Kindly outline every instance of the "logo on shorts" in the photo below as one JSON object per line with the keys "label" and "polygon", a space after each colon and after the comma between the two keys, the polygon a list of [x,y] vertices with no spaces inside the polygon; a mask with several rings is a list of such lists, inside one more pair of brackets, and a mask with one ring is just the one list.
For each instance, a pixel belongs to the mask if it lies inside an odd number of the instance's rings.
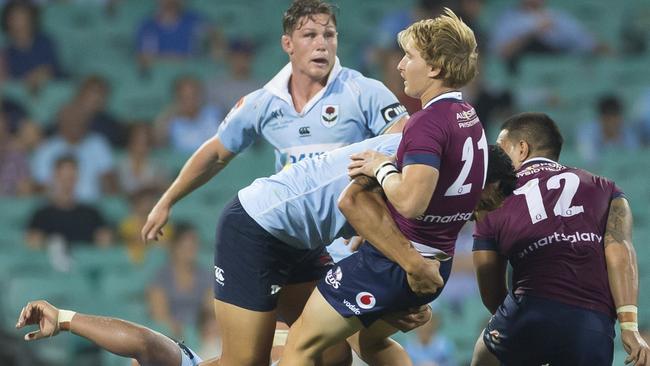
{"label": "logo on shorts", "polygon": [[340,267],[337,267],[336,270],[332,269],[330,269],[327,273],[325,278],[325,282],[330,285],[335,289],[338,289],[340,285],[340,282],[342,278],[342,271]]}
{"label": "logo on shorts", "polygon": [[323,105],[321,113],[321,122],[325,127],[330,128],[334,126],[338,121],[339,105]]}
{"label": "logo on shorts", "polygon": [[224,286],[224,280],[225,282],[224,274],[224,270],[221,268],[217,266],[214,266],[215,272],[215,279],[218,284],[222,286]]}
{"label": "logo on shorts", "polygon": [[356,315],[361,315],[361,311],[355,305],[351,303],[347,300],[343,300],[343,304],[348,308]]}
{"label": "logo on shorts", "polygon": [[359,307],[363,309],[370,309],[374,307],[376,303],[376,299],[375,299],[374,295],[368,292],[361,292],[357,294],[356,298],[356,302]]}
{"label": "logo on shorts", "polygon": [[277,285],[271,285],[271,287],[270,294],[273,295],[277,294],[282,288],[281,286]]}

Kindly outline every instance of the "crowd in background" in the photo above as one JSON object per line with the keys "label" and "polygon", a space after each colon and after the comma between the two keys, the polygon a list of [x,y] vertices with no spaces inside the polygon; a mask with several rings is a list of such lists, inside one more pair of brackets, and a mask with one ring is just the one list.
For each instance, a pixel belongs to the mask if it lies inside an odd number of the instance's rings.
{"label": "crowd in background", "polygon": [[[190,73],[179,73],[167,83],[162,108],[144,113],[124,114],[117,104],[123,89],[111,75],[78,71],[93,69],[77,63],[64,62],[60,46],[70,40],[51,32],[43,23],[48,7],[81,3],[85,1],[6,1],[2,3],[0,48],[0,200],[18,197],[38,197],[43,198],[24,224],[24,245],[31,250],[47,250],[51,245],[103,247],[123,245],[134,267],[146,260],[146,250],[138,234],[153,204],[177,172],[178,166],[171,166],[155,152],[163,150],[186,157],[217,132],[218,125],[239,98],[260,87],[271,77],[255,69],[266,62],[278,70],[286,58],[268,58],[268,53],[259,51],[267,45],[245,32],[234,33],[193,7],[197,1],[161,0],[152,3],[151,13],[137,21],[126,44],[138,78],[145,78],[160,65],[181,65],[198,59],[218,66],[221,70],[206,78]],[[365,41],[348,60],[341,55],[342,64],[360,69],[385,83],[411,113],[421,109],[418,101],[405,96],[401,77],[395,66],[403,54],[396,42],[396,34],[416,20],[434,17],[446,6],[453,8],[477,35],[480,58],[502,65],[504,79],[515,80],[524,72],[527,57],[573,57],[583,59],[650,60],[650,11],[646,8],[622,13],[625,19],[611,41],[559,3],[536,0],[500,1],[501,6],[489,8],[487,0],[412,0],[403,5],[395,1],[392,10],[375,19]],[[211,246],[190,223],[175,222],[166,227],[164,236],[170,257],[151,280],[147,290],[151,318],[179,337],[187,324],[196,326],[206,354],[216,354],[219,334],[212,312],[211,274],[209,268],[199,265],[198,256]],[[561,121],[570,138],[567,149],[574,150],[586,167],[595,165],[606,151],[629,151],[647,154],[650,143],[650,82],[635,86],[633,95],[607,89],[588,101],[591,114],[579,114],[583,120]],[[480,75],[464,92],[488,130],[495,131],[503,119],[528,105],[552,108],[566,101],[552,91],[518,87],[513,83],[491,80],[492,73],[483,63]],[[465,360],[457,356],[456,345],[438,330],[447,318],[436,314],[431,322],[404,341],[417,366],[461,365]],[[468,235],[461,235],[452,286],[448,286],[446,299],[462,312],[462,303],[477,293],[471,262],[471,228]],[[97,7],[107,19],[134,2],[125,0],[88,0],[85,5]],[[100,202],[117,196],[129,202],[128,213],[117,219],[107,217]],[[61,83],[73,87],[58,103],[41,105],[30,102],[41,100]],[[271,33],[272,46],[280,50],[280,12]],[[355,3],[340,2],[341,21]],[[345,45],[347,36],[340,28],[339,45]],[[86,63],[112,62],[91,58]],[[217,13],[220,2],[212,3]]]}

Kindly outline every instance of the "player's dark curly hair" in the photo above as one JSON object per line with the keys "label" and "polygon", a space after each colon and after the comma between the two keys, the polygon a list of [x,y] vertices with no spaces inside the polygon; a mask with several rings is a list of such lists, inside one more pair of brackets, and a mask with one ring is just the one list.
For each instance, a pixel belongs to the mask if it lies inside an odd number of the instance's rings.
{"label": "player's dark curly hair", "polygon": [[504,198],[510,195],[516,187],[516,175],[511,160],[504,150],[497,145],[489,145],[488,164],[488,168],[486,180],[486,184],[499,182],[499,191]]}
{"label": "player's dark curly hair", "polygon": [[557,161],[559,158],[564,140],[558,127],[554,121],[547,114],[538,112],[525,112],[513,116],[507,119],[500,128],[503,130],[508,130],[507,138],[511,140],[513,139],[526,141],[530,147],[532,153],[536,153]]}
{"label": "player's dark curly hair", "polygon": [[289,8],[285,12],[283,18],[283,28],[284,34],[291,34],[295,29],[299,28],[301,19],[306,16],[311,20],[315,15],[324,14],[329,15],[332,22],[335,26],[337,24],[335,12],[336,8],[335,5],[319,0],[295,0]]}

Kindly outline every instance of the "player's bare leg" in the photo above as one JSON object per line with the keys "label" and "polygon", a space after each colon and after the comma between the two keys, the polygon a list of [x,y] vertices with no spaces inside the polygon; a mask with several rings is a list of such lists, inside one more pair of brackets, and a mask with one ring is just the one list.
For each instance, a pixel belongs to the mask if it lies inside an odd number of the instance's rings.
{"label": "player's bare leg", "polygon": [[286,348],[280,363],[281,366],[307,366],[316,365],[320,354],[327,348],[337,343],[342,339],[346,339],[363,327],[361,323],[356,317],[344,318],[326,301],[318,289],[315,289],[309,299],[301,316],[291,327]]}
{"label": "player's bare leg", "polygon": [[348,338],[348,342],[357,354],[362,360],[370,365],[390,365],[411,366],[412,362],[405,351],[400,344],[389,337],[399,330],[382,320],[378,320],[368,328],[364,328]]}
{"label": "player's bare leg", "polygon": [[[281,291],[277,309],[279,318],[283,320],[288,326],[292,326],[300,316],[310,296],[314,290],[317,282],[314,281],[305,283],[295,284],[285,286]],[[339,366],[345,366],[352,364],[352,356],[350,348],[346,341],[341,341],[324,350],[318,361],[318,365]],[[284,343],[280,346],[280,341],[284,327],[280,326],[276,328],[276,336],[273,349],[272,359],[277,360],[284,349]]]}
{"label": "player's bare leg", "polygon": [[276,311],[262,312],[248,310],[214,299],[216,317],[222,330],[222,354],[219,362],[219,366],[256,366],[269,364],[276,320]]}
{"label": "player's bare leg", "polygon": [[482,331],[475,345],[474,351],[472,359],[471,366],[500,366],[500,362],[487,348],[483,340],[484,331]]}

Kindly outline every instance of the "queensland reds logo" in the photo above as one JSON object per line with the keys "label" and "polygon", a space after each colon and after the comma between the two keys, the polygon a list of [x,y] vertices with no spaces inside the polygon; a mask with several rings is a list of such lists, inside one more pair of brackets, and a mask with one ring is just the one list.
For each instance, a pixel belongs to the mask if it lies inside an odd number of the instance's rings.
{"label": "queensland reds logo", "polygon": [[356,302],[359,307],[363,309],[370,309],[374,307],[376,303],[376,299],[375,299],[374,295],[368,292],[361,292],[357,294],[356,298]]}
{"label": "queensland reds logo", "polygon": [[335,125],[338,121],[339,105],[323,105],[321,113],[321,122],[325,127],[329,128]]}

